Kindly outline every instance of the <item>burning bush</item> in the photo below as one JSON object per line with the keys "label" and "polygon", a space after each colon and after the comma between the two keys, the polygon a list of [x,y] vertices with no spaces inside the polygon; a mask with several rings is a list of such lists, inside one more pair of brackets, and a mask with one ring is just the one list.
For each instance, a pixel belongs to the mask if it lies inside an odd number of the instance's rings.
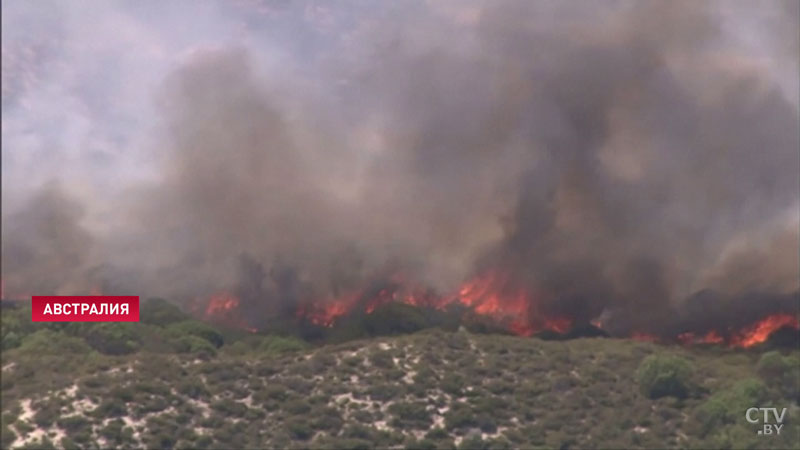
{"label": "burning bush", "polygon": [[688,361],[680,357],[672,355],[649,355],[640,365],[636,375],[642,393],[652,399],[668,396],[680,398],[686,398],[690,391],[690,379],[694,369]]}

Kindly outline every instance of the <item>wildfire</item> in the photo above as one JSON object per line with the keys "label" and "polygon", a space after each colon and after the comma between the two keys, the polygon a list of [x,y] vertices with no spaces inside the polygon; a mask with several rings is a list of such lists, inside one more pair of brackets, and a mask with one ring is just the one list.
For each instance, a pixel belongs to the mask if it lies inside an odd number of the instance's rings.
{"label": "wildfire", "polygon": [[256,328],[249,327],[239,315],[238,307],[240,302],[238,298],[228,293],[222,292],[211,296],[208,302],[204,315],[207,320],[211,320],[246,330],[253,333],[257,332]]}
{"label": "wildfire", "polygon": [[788,314],[775,314],[764,318],[750,326],[745,328],[738,334],[733,336],[731,340],[731,345],[746,348],[766,341],[770,334],[786,325],[796,329],[800,328],[800,324],[795,316]]}
{"label": "wildfire", "polygon": [[[800,330],[800,323],[794,315],[782,313],[767,316],[739,330],[729,330],[725,333],[715,330],[711,330],[701,335],[691,332],[680,333],[677,337],[677,341],[684,345],[705,344],[721,344],[737,348],[748,348],[766,341],[772,333],[783,327],[789,327]],[[632,339],[654,342],[663,341],[656,336],[643,333],[634,332],[631,336]]]}
{"label": "wildfire", "polygon": [[[296,319],[320,326],[333,327],[340,318],[353,313],[371,314],[382,305],[397,303],[443,310],[454,304],[466,306],[475,314],[489,319],[519,336],[529,336],[544,331],[551,331],[564,334],[570,331],[576,323],[568,317],[556,317],[537,311],[537,303],[532,292],[511,282],[509,278],[498,272],[489,271],[466,282],[449,295],[438,295],[397,275],[377,285],[321,300],[303,302],[297,309],[295,315]],[[741,348],[747,348],[766,341],[772,332],[786,326],[800,329],[797,317],[791,314],[782,313],[768,316],[746,327],[736,330],[730,329],[710,330],[702,333],[686,332],[671,338],[642,331],[634,331],[627,336],[632,339],[651,342],[678,342],[684,345],[715,344]],[[239,299],[228,293],[218,293],[210,298],[205,309],[205,317],[220,323],[256,331],[247,326],[241,315]],[[598,318],[591,322],[596,327],[602,329],[603,322]]]}
{"label": "wildfire", "polygon": [[643,341],[648,342],[655,342],[659,341],[658,337],[654,335],[646,333],[640,332],[633,332],[630,337],[635,340]]}
{"label": "wildfire", "polygon": [[329,327],[334,325],[339,318],[359,308],[366,314],[371,314],[377,307],[390,303],[401,303],[416,306],[430,306],[441,310],[446,305],[427,293],[423,289],[404,282],[396,275],[386,286],[374,292],[363,289],[321,301],[312,302],[298,308],[296,315],[297,319],[303,319],[317,325]]}
{"label": "wildfire", "polygon": [[467,306],[473,307],[476,313],[486,315],[494,315],[500,313],[516,316],[526,316],[528,309],[528,294],[523,290],[518,290],[511,292],[504,292],[503,287],[507,280],[496,273],[491,272],[465,283],[459,290],[457,296],[451,297],[449,301],[458,301]]}
{"label": "wildfire", "polygon": [[327,327],[332,326],[337,319],[353,309],[358,300],[358,295],[348,295],[325,302],[316,303],[298,309],[296,315],[298,319],[306,319],[313,324]]}
{"label": "wildfire", "polygon": [[238,307],[239,301],[235,296],[225,293],[218,293],[211,297],[205,312],[206,318],[212,318],[234,310]]}
{"label": "wildfire", "polygon": [[334,325],[339,318],[356,310],[371,314],[377,307],[390,303],[399,303],[442,310],[453,304],[460,304],[470,308],[475,314],[493,319],[499,323],[505,323],[509,330],[518,335],[529,336],[539,331],[550,330],[563,333],[569,330],[573,322],[567,318],[550,318],[537,314],[530,314],[531,295],[523,289],[510,288],[509,279],[496,272],[488,272],[466,282],[450,295],[439,296],[426,289],[407,281],[400,275],[393,276],[385,287],[372,291],[362,290],[317,302],[312,302],[299,308],[295,316],[317,325],[329,327]]}
{"label": "wildfire", "polygon": [[725,342],[725,338],[715,330],[711,330],[705,334],[698,337],[695,333],[689,332],[682,333],[677,336],[678,341],[685,345],[698,344],[720,344]]}

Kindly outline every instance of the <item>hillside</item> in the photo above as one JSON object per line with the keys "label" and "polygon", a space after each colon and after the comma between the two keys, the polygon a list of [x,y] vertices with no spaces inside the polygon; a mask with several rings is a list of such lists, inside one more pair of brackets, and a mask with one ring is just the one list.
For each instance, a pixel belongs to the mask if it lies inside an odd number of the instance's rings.
{"label": "hillside", "polygon": [[[667,347],[645,342],[601,338],[555,341],[432,329],[408,335],[360,340],[312,347],[296,339],[271,336],[250,336],[216,347],[199,345],[184,352],[155,351],[146,347],[123,355],[102,354],[88,345],[89,340],[46,328],[24,338],[21,345],[2,352],[3,447],[35,447],[94,448],[98,447],[199,448],[525,448],[722,447],[797,448],[800,429],[797,396],[797,351],[786,353],[704,347]],[[757,426],[744,421],[745,409],[752,407],[788,407],[788,423],[779,436],[757,436]],[[666,394],[645,390],[647,357],[668,387]],[[688,371],[668,374],[675,359]]]}

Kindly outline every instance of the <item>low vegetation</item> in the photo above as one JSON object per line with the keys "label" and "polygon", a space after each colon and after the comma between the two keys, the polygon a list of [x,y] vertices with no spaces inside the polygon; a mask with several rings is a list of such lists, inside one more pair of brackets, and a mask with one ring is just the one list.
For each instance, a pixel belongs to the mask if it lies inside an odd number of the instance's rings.
{"label": "low vegetation", "polygon": [[689,395],[693,367],[685,358],[667,354],[649,355],[643,361],[637,370],[637,381],[643,394],[652,399],[668,396],[684,399]]}
{"label": "low vegetation", "polygon": [[[2,447],[57,448],[455,448],[798,448],[800,433],[798,398],[798,351],[732,350],[714,346],[688,348],[606,338],[589,338],[555,341],[427,327],[415,333],[415,319],[368,332],[394,335],[326,344],[309,343],[292,336],[252,334],[220,329],[191,319],[165,302],[143,303],[141,324],[31,324],[27,310],[3,310],[2,395]],[[743,416],[749,407],[788,407],[786,425],[779,436],[763,437]]]}

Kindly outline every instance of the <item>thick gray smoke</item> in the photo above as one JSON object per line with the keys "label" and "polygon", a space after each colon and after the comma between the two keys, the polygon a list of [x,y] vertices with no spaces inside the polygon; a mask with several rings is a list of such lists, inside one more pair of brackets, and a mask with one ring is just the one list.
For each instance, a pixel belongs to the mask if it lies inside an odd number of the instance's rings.
{"label": "thick gray smoke", "polygon": [[[703,329],[682,316],[736,322],[755,309],[796,310],[799,266],[797,216],[800,200],[798,107],[768,71],[747,59],[730,40],[725,21],[750,11],[706,2],[489,2],[464,4],[458,11],[423,5],[371,16],[350,34],[339,58],[314,62],[311,83],[260,69],[248,46],[200,50],[188,58],[154,93],[160,116],[158,182],[129,189],[116,206],[118,222],[94,236],[80,225],[79,209],[52,187],[3,219],[3,278],[6,292],[65,292],[100,285],[106,290],[170,297],[188,303],[222,290],[235,293],[252,314],[287,315],[309,299],[324,299],[397,273],[445,293],[472,276],[491,270],[510,274],[508,289],[527,289],[537,312],[586,322],[601,317],[611,331]],[[796,4],[791,2],[770,46],[796,68],[798,29]]]}

